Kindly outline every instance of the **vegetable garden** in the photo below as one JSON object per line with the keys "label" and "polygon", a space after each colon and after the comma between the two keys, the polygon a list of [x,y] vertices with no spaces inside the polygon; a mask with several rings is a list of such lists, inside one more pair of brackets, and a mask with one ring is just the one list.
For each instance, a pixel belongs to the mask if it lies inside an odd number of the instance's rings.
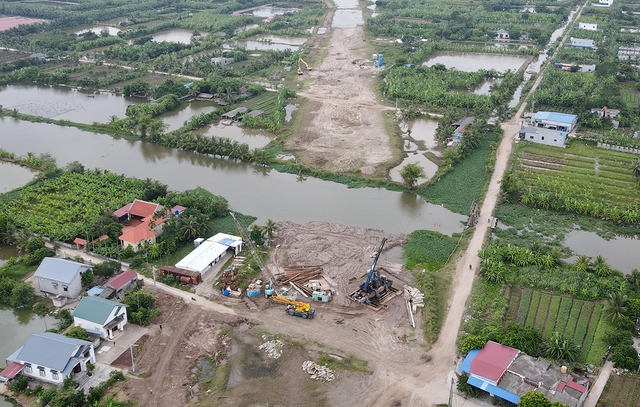
{"label": "vegetable garden", "polygon": [[606,385],[596,406],[599,407],[621,407],[634,406],[640,398],[640,377],[632,375],[611,375]]}
{"label": "vegetable garden", "polygon": [[513,172],[507,173],[503,186],[503,191],[523,204],[539,208],[556,210],[602,218],[620,224],[640,224],[640,193],[631,168],[633,162],[637,157],[633,154],[601,149],[578,142],[573,142],[565,149],[533,143],[523,143],[518,146],[513,166]]}
{"label": "vegetable garden", "polygon": [[599,365],[608,347],[601,339],[603,328],[600,324],[600,320],[605,318],[603,314],[603,305],[599,302],[585,301],[530,289],[513,289],[509,297],[505,325],[511,322],[516,322],[520,325],[536,327],[546,338],[554,332],[562,333],[567,337],[572,339],[583,351],[583,359],[590,364]]}

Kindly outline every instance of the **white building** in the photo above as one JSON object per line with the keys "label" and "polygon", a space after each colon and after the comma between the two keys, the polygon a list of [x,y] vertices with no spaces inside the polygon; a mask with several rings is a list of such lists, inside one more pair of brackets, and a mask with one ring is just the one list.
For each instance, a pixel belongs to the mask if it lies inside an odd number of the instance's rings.
{"label": "white building", "polygon": [[[55,297],[65,298],[76,298],[80,293],[82,289],[81,278],[81,274],[90,269],[92,266],[68,260],[56,258],[45,257],[39,266],[34,275],[37,279],[40,291]],[[65,304],[67,300],[62,300],[60,306]]]}
{"label": "white building", "polygon": [[80,327],[84,329],[89,333],[98,335],[104,339],[114,339],[114,332],[122,331],[127,322],[126,305],[106,299],[98,297],[83,297],[72,314],[74,319],[74,326]]}
{"label": "white building", "polygon": [[580,22],[579,25],[579,29],[582,29],[592,31],[597,31],[598,29],[598,25],[595,23],[584,23]]}
{"label": "white building", "polygon": [[608,7],[612,5],[613,4],[613,0],[599,0],[599,5]]}
{"label": "white building", "polygon": [[0,375],[6,380],[12,379],[19,373],[32,378],[59,385],[67,378],[76,373],[87,370],[87,363],[96,363],[93,346],[91,342],[63,336],[55,333],[46,332],[31,335],[25,344],[6,359],[8,366]]}
{"label": "white building", "polygon": [[519,133],[519,139],[523,141],[528,141],[543,144],[564,147],[566,143],[568,133],[566,132],[535,127],[522,127]]}
{"label": "white building", "polygon": [[191,271],[197,272],[203,275],[225,255],[229,250],[236,255],[242,250],[242,238],[235,236],[222,233],[219,233],[202,242],[195,249],[176,264],[175,267]]}

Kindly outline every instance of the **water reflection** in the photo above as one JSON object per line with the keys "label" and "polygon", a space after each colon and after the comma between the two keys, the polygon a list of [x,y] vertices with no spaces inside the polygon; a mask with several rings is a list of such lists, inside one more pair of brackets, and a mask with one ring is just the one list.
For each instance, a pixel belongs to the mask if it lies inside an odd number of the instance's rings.
{"label": "water reflection", "polygon": [[[189,44],[193,35],[194,31],[178,28],[163,31],[153,34],[152,38],[154,42],[164,42],[162,41]],[[205,36],[208,34],[204,32],[199,32],[201,36]]]}
{"label": "water reflection", "polygon": [[436,230],[449,235],[462,230],[463,215],[453,213],[440,206],[427,203],[420,198],[415,204],[406,209],[398,197],[399,193],[377,188],[350,189],[343,185],[311,178],[299,183],[297,175],[279,173],[275,171],[255,171],[256,166],[184,151],[173,150],[151,144],[114,139],[108,136],[45,124],[15,121],[8,118],[0,118],[0,148],[19,155],[32,151],[37,154],[47,152],[56,157],[58,165],[63,166],[76,159],[89,168],[100,168],[138,178],[152,178],[168,184],[171,189],[184,190],[199,186],[228,199],[232,208],[240,212],[254,215],[262,222],[269,218],[276,220],[288,220],[299,223],[314,221],[324,221],[352,226],[383,229],[391,233],[408,233],[416,229]]}
{"label": "water reflection", "polygon": [[[589,232],[580,230],[576,230],[567,234],[565,240],[565,245],[571,249],[578,255],[586,255],[593,258],[599,255],[605,257],[609,266],[628,275],[634,267],[640,269],[637,255],[633,255],[633,253],[640,253],[640,240],[622,236],[609,240],[604,239],[594,232]],[[575,256],[568,260],[570,261],[575,260]]]}
{"label": "water reflection", "polygon": [[14,164],[8,162],[0,161],[0,195],[21,186],[32,180],[37,173],[37,171],[33,170]]}
{"label": "water reflection", "polygon": [[499,72],[506,72],[507,70],[516,71],[523,65],[527,58],[522,56],[513,55],[491,54],[468,52],[446,51],[433,52],[432,56],[422,65],[431,66],[438,64],[443,64],[449,69],[454,69],[465,72],[475,72],[481,69],[489,70],[494,69]]}

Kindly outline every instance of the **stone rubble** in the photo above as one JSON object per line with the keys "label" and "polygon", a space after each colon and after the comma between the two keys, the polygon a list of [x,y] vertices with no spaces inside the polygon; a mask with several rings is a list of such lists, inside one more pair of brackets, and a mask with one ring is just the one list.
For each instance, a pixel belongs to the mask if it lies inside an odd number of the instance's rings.
{"label": "stone rubble", "polygon": [[311,379],[318,380],[322,380],[326,382],[334,380],[335,376],[333,371],[325,366],[321,366],[317,364],[312,361],[305,361],[302,365],[302,369],[309,374]]}
{"label": "stone rubble", "polygon": [[278,359],[282,355],[283,349],[283,342],[279,340],[271,340],[273,341],[268,341],[259,346],[259,349],[264,350],[268,356],[273,359]]}

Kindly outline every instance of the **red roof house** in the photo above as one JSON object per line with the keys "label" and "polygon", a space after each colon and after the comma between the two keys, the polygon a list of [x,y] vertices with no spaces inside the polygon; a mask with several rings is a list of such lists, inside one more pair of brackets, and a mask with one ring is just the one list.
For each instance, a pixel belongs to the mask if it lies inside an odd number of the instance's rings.
{"label": "red roof house", "polygon": [[154,214],[162,212],[163,207],[159,204],[135,199],[132,203],[128,204],[113,212],[113,215],[122,221],[126,222],[123,227],[123,232],[119,239],[121,243],[121,247],[124,249],[131,246],[135,252],[144,244],[150,245],[156,243],[156,238],[162,231],[162,225],[165,220],[164,216],[154,218]]}
{"label": "red roof house", "polygon": [[138,276],[136,272],[132,270],[128,269],[117,275],[113,277],[107,281],[106,285],[112,287],[114,290],[119,291],[124,288],[132,282],[137,280]]}
{"label": "red roof house", "polygon": [[506,372],[508,368],[516,358],[520,352],[518,349],[512,348],[492,341],[488,341],[483,349],[477,355],[473,360],[470,367],[470,374],[480,377],[497,384]]}

